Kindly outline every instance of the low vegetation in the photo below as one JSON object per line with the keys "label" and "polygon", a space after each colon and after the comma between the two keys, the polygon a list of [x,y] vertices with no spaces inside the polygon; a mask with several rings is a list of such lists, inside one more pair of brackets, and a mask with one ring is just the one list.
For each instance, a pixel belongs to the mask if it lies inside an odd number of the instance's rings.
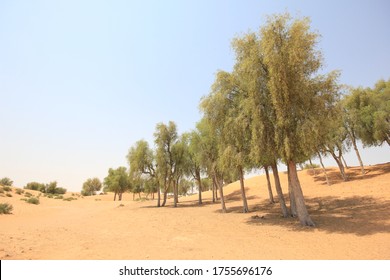
{"label": "low vegetation", "polygon": [[0,203],[0,214],[12,214],[13,206],[11,204],[7,203]]}

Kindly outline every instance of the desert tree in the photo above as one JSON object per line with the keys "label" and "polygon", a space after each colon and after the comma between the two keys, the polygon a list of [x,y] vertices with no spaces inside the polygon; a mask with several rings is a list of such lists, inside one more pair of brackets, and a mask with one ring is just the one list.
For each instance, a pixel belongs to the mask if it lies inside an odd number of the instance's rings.
{"label": "desert tree", "polygon": [[116,200],[117,194],[118,196],[118,201],[122,200],[122,196],[124,192],[125,192],[131,188],[129,176],[126,167],[119,167],[116,169],[110,168],[108,171],[108,176],[104,178],[105,191],[115,192],[114,193],[114,201]]}
{"label": "desert tree", "polygon": [[156,163],[158,167],[158,179],[163,189],[163,201],[161,206],[165,206],[167,199],[168,192],[174,182],[175,175],[178,170],[177,168],[178,166],[175,160],[177,153],[173,151],[175,145],[179,139],[176,125],[172,120],[167,124],[161,123],[157,123],[154,135],[155,139],[156,151]]}
{"label": "desert tree", "polygon": [[317,144],[311,134],[327,121],[324,116],[335,101],[334,96],[336,92],[333,88],[336,84],[337,74],[317,75],[322,65],[322,57],[320,51],[316,50],[319,34],[310,30],[310,22],[308,18],[294,19],[288,14],[283,14],[269,17],[265,26],[261,27],[261,47],[264,54],[264,61],[269,73],[268,87],[270,91],[272,105],[275,110],[275,140],[281,157],[288,167],[289,182],[298,218],[302,225],[315,226],[307,210],[297,171],[296,164],[309,159]]}
{"label": "desert tree", "polygon": [[241,90],[233,74],[223,71],[219,71],[216,76],[210,95],[204,98],[201,103],[201,107],[205,117],[209,119],[210,123],[215,129],[220,131],[219,151],[221,168],[225,170],[232,169],[236,169],[239,175],[242,200],[244,213],[249,212],[245,191],[244,178],[244,170],[249,166],[249,148],[250,130],[249,128],[250,122],[248,114],[242,109],[241,100],[245,97],[246,93]]}
{"label": "desert tree", "polygon": [[158,177],[157,169],[157,165],[155,157],[155,153],[149,146],[148,142],[144,140],[138,140],[129,150],[127,156],[128,163],[130,167],[130,174],[141,174],[145,176],[147,180],[146,185],[146,189],[153,194],[156,191],[158,196],[157,202],[157,206],[160,207],[160,187]]}
{"label": "desert tree", "polygon": [[201,205],[202,203],[202,190],[203,192],[201,175],[202,169],[202,139],[199,131],[195,129],[190,132],[182,134],[182,139],[183,143],[185,146],[186,152],[187,174],[193,178],[197,182],[198,190],[198,204]]}
{"label": "desert tree", "polygon": [[102,183],[101,182],[98,178],[94,177],[95,178],[90,178],[86,180],[83,184],[81,194],[85,196],[89,196],[96,195],[96,192],[100,191],[102,187]]}
{"label": "desert tree", "polygon": [[212,126],[207,118],[202,117],[200,121],[197,123],[196,128],[201,138],[201,160],[202,164],[205,168],[205,170],[212,182],[213,198],[214,203],[214,188],[216,187],[219,191],[221,207],[221,210],[224,214],[227,211],[223,191],[223,182],[224,172],[221,168],[219,163],[220,159],[218,145],[219,140],[220,136],[220,132]]}
{"label": "desert tree", "polygon": [[234,69],[241,88],[247,92],[247,98],[241,100],[243,109],[251,114],[250,122],[251,137],[250,140],[250,159],[256,168],[264,167],[266,174],[270,202],[273,203],[273,196],[268,171],[270,166],[273,172],[276,189],[283,216],[288,217],[288,211],[286,206],[278,172],[277,162],[279,157],[275,139],[275,110],[272,105],[270,92],[268,88],[269,74],[267,66],[264,62],[264,55],[261,46],[259,37],[254,33],[248,33],[243,36],[233,39],[233,45],[236,55],[236,61]]}
{"label": "desert tree", "polygon": [[3,177],[5,178],[0,179],[0,185],[5,186],[11,186],[13,185],[13,181],[9,178],[7,177]]}

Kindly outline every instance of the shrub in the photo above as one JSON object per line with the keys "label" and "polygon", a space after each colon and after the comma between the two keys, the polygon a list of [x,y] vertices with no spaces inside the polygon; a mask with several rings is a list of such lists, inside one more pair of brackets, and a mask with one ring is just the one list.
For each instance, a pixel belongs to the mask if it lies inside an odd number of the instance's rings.
{"label": "shrub", "polygon": [[59,187],[54,190],[55,194],[64,194],[68,191],[64,188]]}
{"label": "shrub", "polygon": [[24,188],[25,189],[35,190],[43,192],[46,192],[44,191],[45,189],[45,185],[41,183],[35,182],[31,182],[27,184]]}
{"label": "shrub", "polygon": [[56,195],[58,196],[54,196],[54,199],[61,199],[65,198],[61,195]]}
{"label": "shrub", "polygon": [[307,169],[318,168],[321,166],[319,165],[314,163],[310,164],[311,163],[306,163],[303,167],[303,169]]}
{"label": "shrub", "polygon": [[33,196],[30,192],[26,192],[24,196],[28,198]]}
{"label": "shrub", "polygon": [[34,197],[31,197],[25,201],[28,203],[38,205],[40,202],[38,198]]}
{"label": "shrub", "polygon": [[11,193],[7,193],[6,196],[8,197],[12,197],[12,194]]}
{"label": "shrub", "polygon": [[16,192],[19,196],[20,195],[24,193],[24,190],[22,189],[16,189],[15,193]]}
{"label": "shrub", "polygon": [[5,192],[9,192],[13,190],[8,186],[4,186],[3,189]]}
{"label": "shrub", "polygon": [[13,206],[7,203],[1,203],[0,206],[0,214],[11,214],[12,210],[13,210]]}
{"label": "shrub", "polygon": [[77,200],[77,198],[71,197],[67,197],[69,198],[65,198],[62,200],[67,201]]}
{"label": "shrub", "polygon": [[5,177],[1,179],[0,180],[0,185],[5,186],[12,186],[13,182],[10,178],[6,177]]}

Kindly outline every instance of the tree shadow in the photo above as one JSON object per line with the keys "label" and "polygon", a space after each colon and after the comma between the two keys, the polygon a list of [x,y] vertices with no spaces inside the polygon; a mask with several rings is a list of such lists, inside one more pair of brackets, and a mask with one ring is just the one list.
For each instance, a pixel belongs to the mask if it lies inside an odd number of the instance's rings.
{"label": "tree shadow", "polygon": [[[366,175],[362,176],[360,167],[350,167],[345,170],[348,177],[348,181],[365,180],[377,177],[390,172],[390,163],[385,163],[383,164],[379,164],[372,166],[365,166],[365,174]],[[331,185],[332,185],[344,182],[342,178],[338,169],[326,169]],[[322,170],[317,168],[314,175],[312,170],[307,170],[308,174],[312,176],[315,182],[322,182],[323,185],[327,185],[325,176]]]}
{"label": "tree shadow", "polygon": [[283,218],[280,213],[279,205],[275,204],[271,205],[265,200],[259,204],[262,214],[252,216],[245,222],[251,225],[259,226],[268,225],[275,225],[285,227],[295,231],[312,231],[317,230],[329,233],[354,234],[358,236],[372,235],[376,233],[390,233],[390,226],[388,214],[390,213],[390,201],[377,199],[369,196],[357,196],[346,198],[340,198],[332,196],[326,196],[328,197],[310,198],[305,200],[311,217],[316,225],[316,227],[312,228],[301,226],[296,218]]}

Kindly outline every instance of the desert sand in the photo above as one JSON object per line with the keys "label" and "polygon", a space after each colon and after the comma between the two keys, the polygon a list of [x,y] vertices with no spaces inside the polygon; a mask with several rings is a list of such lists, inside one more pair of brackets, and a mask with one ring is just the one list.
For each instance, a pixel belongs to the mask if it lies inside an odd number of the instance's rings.
{"label": "desert sand", "polygon": [[[66,201],[41,196],[39,205],[28,204],[20,199],[25,196],[16,194],[13,188],[12,197],[0,196],[0,203],[11,203],[15,209],[11,215],[0,215],[0,259],[57,259],[61,260],[74,259],[104,259],[108,260],[129,259],[151,260],[172,259],[186,260],[199,259],[209,260],[218,259],[338,259],[390,259],[390,163],[367,167],[365,179],[359,174],[360,169],[356,167],[347,169],[351,181],[341,182],[336,168],[328,168],[333,184],[328,187],[321,170],[317,170],[317,176],[306,170],[298,172],[310,215],[316,224],[316,228],[302,227],[296,218],[281,218],[279,204],[269,204],[265,176],[254,177],[246,180],[248,202],[251,213],[241,213],[242,205],[238,182],[229,185],[224,188],[227,202],[228,213],[224,214],[220,212],[220,203],[211,203],[211,192],[203,192],[204,203],[201,207],[197,205],[197,195],[180,198],[179,207],[173,208],[172,200],[168,200],[167,207],[161,208],[155,207],[157,201],[132,201],[132,194],[125,194],[122,201],[113,201],[113,194],[81,198],[73,194],[78,200]],[[283,190],[287,197],[287,175],[282,172],[281,177]],[[38,192],[29,191],[37,196]]]}

